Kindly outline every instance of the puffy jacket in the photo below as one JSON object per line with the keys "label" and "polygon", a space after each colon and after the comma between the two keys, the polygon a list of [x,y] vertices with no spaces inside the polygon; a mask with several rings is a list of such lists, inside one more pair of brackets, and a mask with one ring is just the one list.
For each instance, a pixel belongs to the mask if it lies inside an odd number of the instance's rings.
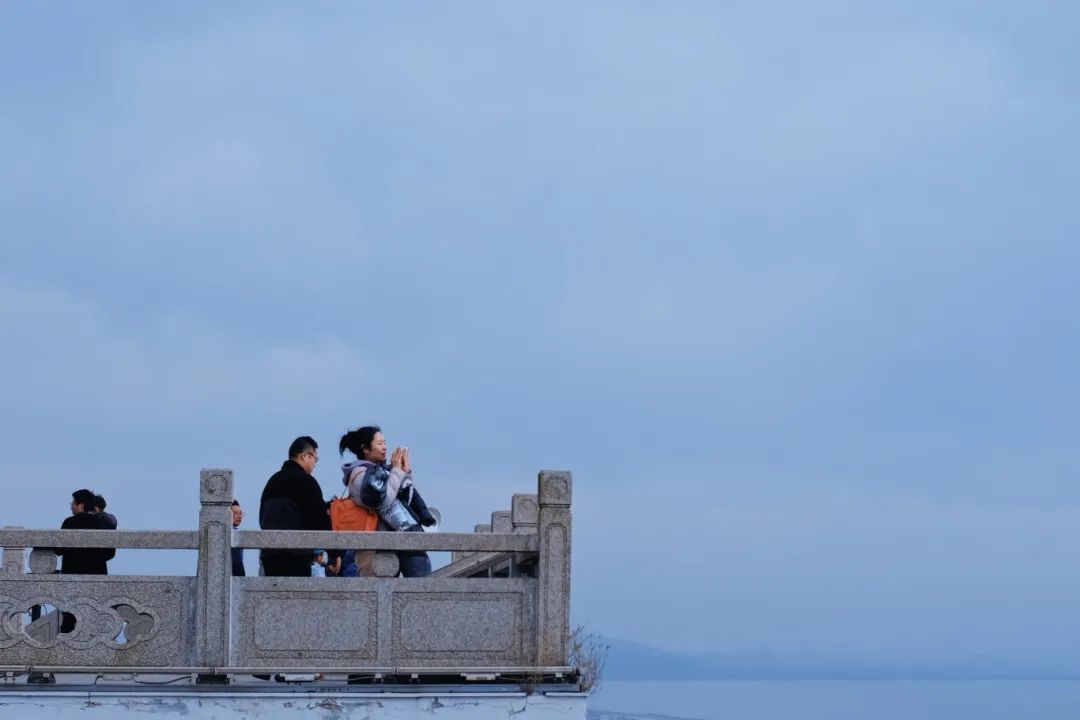
{"label": "puffy jacket", "polygon": [[364,460],[343,464],[343,482],[348,488],[350,498],[357,504],[377,510],[381,519],[393,530],[407,530],[421,525],[430,526],[437,522],[413,484],[411,472],[406,472],[400,468],[387,465],[380,465]]}

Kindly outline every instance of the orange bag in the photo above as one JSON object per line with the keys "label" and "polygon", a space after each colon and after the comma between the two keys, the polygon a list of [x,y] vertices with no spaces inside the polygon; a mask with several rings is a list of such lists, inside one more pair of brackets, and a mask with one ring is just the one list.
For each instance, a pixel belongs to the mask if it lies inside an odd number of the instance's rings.
{"label": "orange bag", "polygon": [[378,523],[378,516],[375,511],[358,505],[348,497],[333,499],[330,504],[330,515],[333,531],[375,531]]}

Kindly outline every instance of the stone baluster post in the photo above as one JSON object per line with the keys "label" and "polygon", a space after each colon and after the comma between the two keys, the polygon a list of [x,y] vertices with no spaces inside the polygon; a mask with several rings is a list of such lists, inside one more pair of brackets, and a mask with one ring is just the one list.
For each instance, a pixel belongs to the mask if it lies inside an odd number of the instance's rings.
{"label": "stone baluster post", "polygon": [[196,615],[196,665],[222,668],[229,664],[230,645],[232,516],[230,507],[233,499],[233,472],[227,469],[203,469],[200,474],[200,501]]}
{"label": "stone baluster post", "polygon": [[30,551],[29,562],[30,574],[55,574],[57,570],[57,556],[52,548],[36,548]]}
{"label": "stone baluster post", "polygon": [[535,533],[537,528],[538,514],[537,496],[533,494],[515,494],[512,498],[511,520],[514,533],[522,534]]}
{"label": "stone baluster post", "polygon": [[[2,552],[2,574],[7,575],[20,575],[24,573],[25,569],[25,564],[26,550],[22,547],[3,547]],[[13,530],[24,529],[20,526],[5,526],[4,529]]]}
{"label": "stone baluster post", "polygon": [[496,511],[491,514],[491,533],[512,533],[513,530],[511,518],[511,513],[508,511]]}
{"label": "stone baluster post", "polygon": [[[513,494],[511,508],[511,518],[512,532],[516,534],[536,534],[537,530],[538,510],[537,494]],[[535,569],[537,556],[526,553],[516,553],[512,565],[515,575],[523,571],[527,575],[531,575],[529,568]]]}
{"label": "stone baluster post", "polygon": [[[496,511],[491,514],[491,532],[498,534],[509,534],[513,532],[511,513],[510,511]],[[512,554],[506,562],[502,562],[495,566],[489,569],[489,576],[501,576],[501,573],[506,572],[507,577],[516,577],[516,566]]]}
{"label": "stone baluster post", "polygon": [[568,659],[571,559],[571,513],[572,477],[569,471],[541,471],[538,480],[538,568],[537,637],[538,643],[536,665],[545,667],[566,666]]}

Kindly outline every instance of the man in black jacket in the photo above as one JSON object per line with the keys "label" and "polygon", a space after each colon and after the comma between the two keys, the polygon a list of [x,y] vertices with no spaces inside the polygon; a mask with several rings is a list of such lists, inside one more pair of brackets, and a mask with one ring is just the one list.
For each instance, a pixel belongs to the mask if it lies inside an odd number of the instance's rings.
{"label": "man in black jacket", "polygon": [[[89,574],[108,575],[107,562],[115,556],[115,549],[97,548],[56,548],[55,553],[63,557],[60,574]],[[115,525],[96,513],[91,511],[99,501],[103,506],[105,502],[88,489],[76,490],[72,495],[71,509],[72,515],[63,521],[61,529],[115,529]]]}
{"label": "man in black jacket", "polygon": [[[261,529],[288,530],[331,530],[328,508],[317,480],[311,475],[318,461],[318,446],[314,439],[305,435],[293,441],[289,449],[289,457],[280,470],[269,479],[261,495],[259,521]],[[310,577],[313,549],[300,550],[261,550],[261,558],[264,574],[268,576]]]}

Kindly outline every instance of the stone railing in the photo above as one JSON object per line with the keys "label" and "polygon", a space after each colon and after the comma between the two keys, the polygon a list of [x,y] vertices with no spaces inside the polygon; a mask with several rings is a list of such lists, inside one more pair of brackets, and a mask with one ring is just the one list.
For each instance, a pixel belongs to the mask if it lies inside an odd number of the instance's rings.
{"label": "stone railing", "polygon": [[[541,471],[536,495],[514,495],[511,512],[494,513],[490,531],[470,533],[425,533],[290,531],[232,531],[233,476],[231,470],[203,470],[200,479],[199,531],[26,530],[12,527],[0,530],[3,564],[0,573],[0,671],[70,671],[190,672],[208,678],[276,671],[427,675],[517,673],[533,678],[572,672],[568,657],[572,480],[569,472]],[[390,551],[451,551],[455,561],[426,578],[296,578],[231,576],[231,547],[271,549],[314,548]],[[199,551],[196,576],[58,575],[53,548],[184,549]],[[376,554],[376,574],[396,575],[396,556],[388,552]]]}

